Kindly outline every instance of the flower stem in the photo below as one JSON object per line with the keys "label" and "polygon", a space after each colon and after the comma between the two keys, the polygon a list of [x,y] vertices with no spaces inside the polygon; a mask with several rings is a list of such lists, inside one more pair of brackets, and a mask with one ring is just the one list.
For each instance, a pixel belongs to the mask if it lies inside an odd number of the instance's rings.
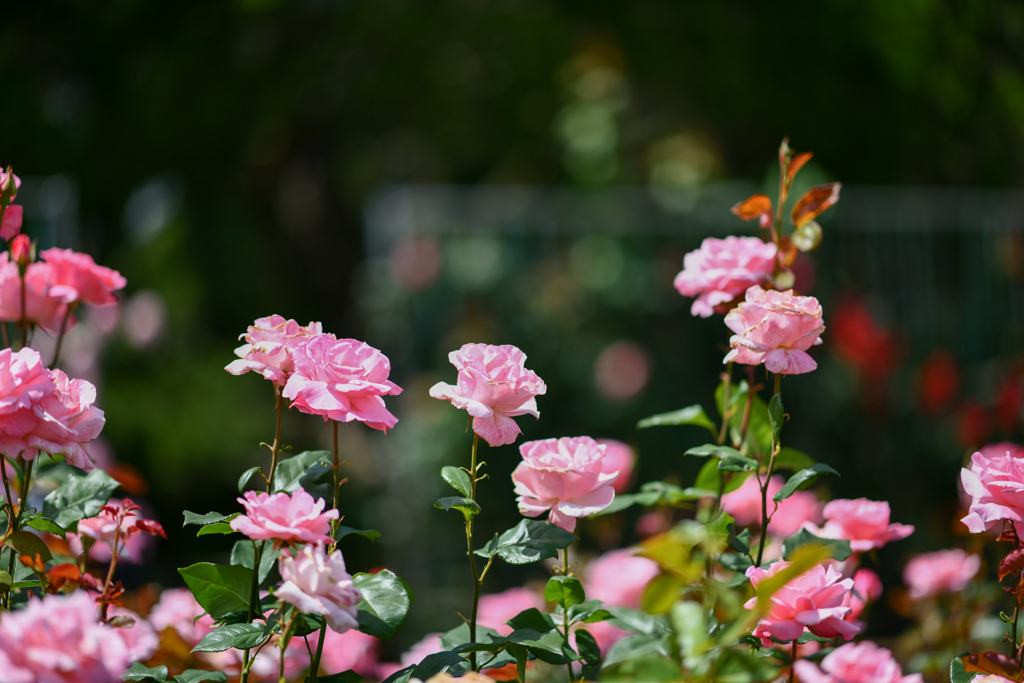
{"label": "flower stem", "polygon": [[[34,459],[24,461],[20,455],[18,459],[24,473],[19,500],[14,512],[14,518],[10,530],[11,534],[19,530],[23,510],[28,499],[32,469]],[[15,550],[12,548],[7,572],[13,576],[14,570],[14,562],[16,554]],[[7,598],[7,608],[10,609],[10,604],[11,596],[9,591]],[[5,487],[6,485],[6,473],[4,467]],[[6,493],[10,496],[9,488]]]}
{"label": "flower stem", "polygon": [[792,640],[792,648],[791,665],[788,679],[789,683],[794,683],[795,679],[795,663],[798,657],[797,650],[798,646],[797,639]]}
{"label": "flower stem", "polygon": [[76,306],[77,302],[68,305],[67,309],[62,319],[53,359],[49,367],[50,371],[56,367],[60,357],[63,339],[66,333],[69,320]]}
{"label": "flower stem", "polygon": [[274,384],[275,398],[275,406],[277,413],[274,442],[271,446],[272,457],[269,475],[267,478],[267,492],[272,494],[275,474],[279,454],[281,450],[280,437],[284,407],[284,401],[282,396],[280,387]]}
{"label": "flower stem", "polygon": [[[761,486],[761,533],[757,558],[755,566],[760,567],[762,562],[764,549],[768,533],[768,525],[771,518],[767,513],[768,491],[775,460],[781,448],[780,440],[776,438],[774,428],[773,430],[772,447],[766,474],[764,480],[759,482]],[[775,373],[774,378],[774,395],[779,395],[781,383],[781,374]]]}
{"label": "flower stem", "polygon": [[[569,623],[568,608],[563,604],[563,630],[567,645],[569,641]],[[562,573],[565,577],[570,575],[570,569],[568,547],[562,550],[563,562]],[[574,682],[574,675],[571,660],[566,663],[568,674],[568,679],[569,683]]]}
{"label": "flower stem", "polygon": [[310,668],[309,675],[307,679],[308,683],[315,683],[316,681],[325,640],[325,635],[327,626],[326,621],[320,631],[317,647],[313,661]]}
{"label": "flower stem", "polygon": [[[254,618],[256,606],[259,600],[258,592],[259,582],[259,570],[262,558],[263,542],[258,543],[254,541],[254,554],[253,575],[251,585],[250,597],[246,623],[252,623]],[[243,658],[243,670],[241,678],[241,683],[246,683],[248,678],[249,669],[248,665],[250,658],[250,652],[251,648],[245,648]]]}
{"label": "flower stem", "polygon": [[[332,509],[338,510],[338,498],[340,485],[339,480],[340,459],[339,452],[338,422],[332,420],[333,434],[332,466],[333,478],[333,502]],[[315,683],[319,666],[328,625],[325,619],[320,630],[317,648],[310,670],[308,679],[309,683]],[[336,518],[331,520],[331,537],[334,538],[340,520]],[[335,541],[328,545],[328,555],[335,550],[337,543]]]}
{"label": "flower stem", "polygon": [[[473,602],[469,626],[470,630],[470,642],[476,643],[476,631],[479,599],[481,590],[482,578],[478,571],[474,550],[473,537],[473,522],[475,515],[468,515],[466,519],[466,528],[467,546],[473,583]],[[477,472],[478,468],[477,460],[479,436],[474,433],[471,455],[470,480],[470,497],[475,503],[476,498]],[[470,659],[471,667],[474,671],[478,671],[477,652],[470,652]]]}
{"label": "flower stem", "polygon": [[728,427],[731,417],[729,406],[730,395],[731,391],[731,382],[732,360],[727,365],[726,371],[722,373],[721,378],[724,384],[722,411],[722,425],[716,443],[723,446],[728,431]]}

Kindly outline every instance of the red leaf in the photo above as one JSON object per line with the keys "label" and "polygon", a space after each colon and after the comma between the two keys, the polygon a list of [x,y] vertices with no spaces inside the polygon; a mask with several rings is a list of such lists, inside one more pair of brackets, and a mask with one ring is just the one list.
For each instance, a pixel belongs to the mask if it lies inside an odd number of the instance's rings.
{"label": "red leaf", "polygon": [[1011,658],[993,651],[967,655],[961,657],[966,672],[979,672],[1002,676],[1018,683],[1024,682],[1024,670]]}
{"label": "red leaf", "polygon": [[766,214],[771,212],[772,206],[770,198],[762,194],[758,194],[738,203],[731,208],[731,212],[738,216],[743,220],[748,221],[761,217]]}
{"label": "red leaf", "polygon": [[791,219],[794,225],[799,229],[814,219],[839,200],[840,183],[830,183],[813,187],[799,200],[793,208],[791,215]]}
{"label": "red leaf", "polygon": [[813,157],[812,153],[806,152],[808,153],[801,153],[794,156],[790,162],[787,172],[787,175],[790,182],[792,181],[798,171]]}
{"label": "red leaf", "polygon": [[153,520],[146,520],[144,519],[136,522],[136,527],[152,535],[159,536],[166,539],[166,534],[161,524]]}
{"label": "red leaf", "polygon": [[998,569],[998,577],[1000,581],[1011,573],[1019,571],[1024,565],[1024,548],[1018,548],[1007,554],[1001,562]]}

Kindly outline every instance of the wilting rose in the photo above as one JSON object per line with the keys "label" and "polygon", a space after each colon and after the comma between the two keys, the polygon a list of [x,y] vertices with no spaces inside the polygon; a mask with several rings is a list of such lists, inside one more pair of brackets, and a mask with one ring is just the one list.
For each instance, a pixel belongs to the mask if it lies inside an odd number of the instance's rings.
{"label": "wilting rose", "polygon": [[287,543],[333,543],[330,533],[331,521],[339,517],[339,512],[333,509],[323,512],[326,504],[322,498],[315,499],[305,490],[300,489],[290,494],[282,492],[271,494],[264,492],[246,491],[243,497],[237,499],[246,510],[246,514],[233,518],[230,523],[231,528],[254,540],[272,540]]}
{"label": "wilting rose", "polygon": [[126,280],[116,271],[106,267],[97,265],[90,255],[67,249],[52,248],[40,252],[40,259],[51,266],[51,285],[48,295],[66,304],[81,302],[96,306],[112,305],[118,301],[115,292],[126,287]]}
{"label": "wilting rose", "polygon": [[979,571],[981,564],[980,557],[958,549],[951,549],[920,555],[912,559],[906,566],[903,573],[904,582],[909,590],[909,596],[913,599],[922,599],[945,593],[955,593],[964,589]]}
{"label": "wilting rose", "polygon": [[357,627],[356,608],[361,599],[361,594],[353,584],[351,575],[347,571],[342,553],[336,549],[328,555],[323,545],[305,545],[294,557],[287,549],[281,552],[278,567],[283,583],[275,592],[276,597],[296,606],[302,613],[323,615],[329,627],[335,631],[341,633]]}
{"label": "wilting rose", "polygon": [[284,386],[295,368],[293,354],[296,347],[307,342],[312,337],[322,333],[321,322],[311,322],[306,326],[301,326],[295,321],[275,314],[268,317],[257,319],[240,338],[247,342],[234,350],[239,359],[232,362],[225,368],[231,374],[240,375],[250,371],[255,371],[278,386]]}
{"label": "wilting rose", "polygon": [[292,401],[292,406],[305,413],[319,415],[327,419],[343,422],[358,420],[375,429],[386,431],[394,426],[399,420],[386,409],[382,396],[400,394],[402,389],[389,380],[390,362],[384,354],[365,343],[352,339],[336,339],[332,334],[319,334],[293,351],[295,370],[284,387],[283,395]]}
{"label": "wilting rose", "polygon": [[820,335],[824,330],[821,305],[814,297],[795,296],[791,290],[781,292],[772,290],[766,291],[754,284],[746,293],[746,300],[726,315],[725,323],[735,333],[730,340],[731,350],[724,360],[751,365],[764,364],[768,371],[778,374],[802,374],[814,370],[818,365],[806,352],[810,347],[821,343]]}
{"label": "wilting rose", "polygon": [[801,683],[923,683],[922,674],[913,674],[904,676],[898,663],[894,660],[890,651],[880,647],[869,641],[864,641],[859,643],[848,643],[841,646],[823,658],[820,666],[808,660],[798,660],[794,665],[794,669]]}
{"label": "wilting rose", "polygon": [[859,553],[881,547],[892,541],[901,540],[914,532],[914,526],[895,523],[890,523],[890,508],[887,501],[874,501],[861,498],[856,500],[837,499],[826,504],[823,513],[826,521],[823,527],[816,529],[808,525],[808,529],[817,536],[824,538],[849,540],[852,552]]}
{"label": "wilting rose", "polygon": [[687,254],[684,258],[684,269],[675,277],[674,286],[683,296],[696,297],[691,308],[691,315],[709,317],[717,306],[731,301],[745,292],[749,287],[765,282],[775,269],[776,247],[772,242],[766,243],[757,238],[729,236],[724,239],[706,238],[698,249]]}
{"label": "wilting rose", "polygon": [[526,355],[515,346],[507,345],[468,344],[449,354],[449,359],[459,372],[455,386],[440,382],[430,389],[430,397],[448,400],[457,408],[466,410],[473,418],[473,431],[493,447],[513,443],[521,432],[513,417],[528,414],[538,418],[539,414],[535,397],[546,393],[546,385],[535,373],[525,368]]}
{"label": "wilting rose", "polygon": [[618,474],[602,472],[602,462],[606,448],[589,437],[550,439],[524,443],[520,448],[523,460],[512,473],[520,512],[526,517],[535,517],[550,510],[548,521],[570,532],[575,528],[576,518],[589,516],[608,506],[614,498],[614,491],[610,484]]}
{"label": "wilting rose", "polygon": [[989,454],[990,450],[973,453],[970,469],[961,469],[961,481],[966,495],[970,497],[969,512],[962,520],[972,534],[988,530],[1006,520],[1014,522],[1019,536],[1024,536],[1024,484],[1024,456],[1019,455],[1019,451],[1007,447],[1006,451]]}

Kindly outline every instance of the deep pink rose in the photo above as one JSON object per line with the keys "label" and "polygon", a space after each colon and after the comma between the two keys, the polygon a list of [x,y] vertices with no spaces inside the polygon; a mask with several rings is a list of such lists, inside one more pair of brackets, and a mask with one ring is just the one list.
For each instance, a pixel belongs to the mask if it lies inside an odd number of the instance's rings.
{"label": "deep pink rose", "polygon": [[617,477],[610,483],[616,494],[625,494],[631,486],[635,459],[635,454],[633,450],[628,444],[613,439],[599,439],[597,442],[606,446],[606,451],[602,467],[602,472],[617,472]]}
{"label": "deep pink rose", "polygon": [[23,223],[23,206],[11,204],[3,212],[2,222],[0,222],[0,238],[6,240],[10,240],[19,234]]}
{"label": "deep pink rose", "polygon": [[323,545],[306,545],[293,557],[287,549],[281,552],[278,567],[283,583],[274,593],[276,597],[296,606],[302,613],[323,615],[329,627],[335,631],[341,633],[357,627],[356,608],[361,599],[361,594],[353,584],[351,575],[347,571],[342,553],[336,549],[328,555]]}
{"label": "deep pink rose", "polygon": [[872,501],[862,498],[853,500],[837,499],[826,504],[823,513],[826,521],[823,527],[816,529],[810,525],[806,527],[813,533],[821,538],[842,539],[850,541],[852,552],[859,553],[881,547],[892,541],[901,540],[914,532],[914,526],[895,523],[890,524],[890,505],[884,501]]}
{"label": "deep pink rose", "polygon": [[245,507],[246,514],[233,518],[230,523],[231,528],[254,540],[265,540],[272,539],[276,542],[293,543],[333,543],[330,533],[331,521],[339,518],[339,512],[333,509],[323,512],[326,504],[322,498],[315,499],[305,490],[299,489],[292,493],[281,492],[272,494],[264,492],[246,491],[243,498],[236,499]]}
{"label": "deep pink rose", "polygon": [[[823,505],[812,491],[798,491],[777,504],[771,498],[785,485],[781,476],[773,476],[769,481],[768,491],[769,533],[779,538],[788,538],[801,529],[806,522],[820,523],[822,519],[822,509]],[[761,521],[761,491],[755,476],[748,476],[739,488],[724,494],[721,499],[722,509],[734,518],[737,525],[742,527],[760,525]]]}
{"label": "deep pink rose", "polygon": [[41,599],[31,596],[27,605],[23,610],[6,613],[0,623],[0,673],[5,683],[110,683],[118,680],[132,662],[131,655],[124,639],[115,635],[113,627],[98,622],[96,605],[85,591],[76,591],[68,595],[49,595]]}
{"label": "deep pink rose", "polygon": [[295,370],[284,387],[283,395],[292,401],[292,406],[305,413],[320,415],[327,419],[345,422],[356,420],[364,422],[370,427],[384,431],[393,427],[399,420],[386,409],[382,396],[400,394],[402,389],[389,380],[390,364],[385,354],[365,343],[352,339],[336,339],[332,334],[318,334],[293,351]]}
{"label": "deep pink rose", "polygon": [[766,243],[758,238],[729,236],[724,239],[706,238],[698,249],[687,254],[684,258],[684,268],[675,278],[674,285],[681,295],[696,298],[691,308],[691,315],[709,317],[717,306],[731,301],[745,292],[749,287],[765,282],[775,269],[776,246],[770,242]]}
{"label": "deep pink rose", "polygon": [[549,439],[524,443],[519,447],[523,460],[512,473],[519,509],[524,516],[535,517],[550,510],[548,521],[570,532],[575,528],[576,518],[589,516],[608,506],[614,498],[614,489],[609,485],[619,473],[602,472],[602,462],[606,448],[589,437]]}
{"label": "deep pink rose", "polygon": [[764,290],[755,284],[746,293],[746,300],[726,315],[725,323],[735,333],[730,340],[731,350],[723,361],[753,365],[764,364],[768,371],[777,374],[802,374],[814,370],[818,365],[806,352],[810,347],[821,343],[820,335],[824,330],[821,307],[816,298],[793,295],[792,290],[784,291]]}
{"label": "deep pink rose", "polygon": [[608,552],[592,560],[586,565],[583,584],[588,599],[600,599],[606,606],[640,609],[641,597],[648,583],[661,572],[654,560],[636,555],[637,548],[628,548]]}
{"label": "deep pink rose", "polygon": [[898,663],[894,660],[891,652],[868,641],[857,643],[847,643],[834,650],[823,658],[820,666],[808,660],[799,660],[794,664],[794,669],[801,683],[924,683],[921,674],[912,674],[904,676]]}
{"label": "deep pink rose", "polygon": [[[846,640],[851,639],[860,629],[844,620],[851,610],[845,603],[854,583],[852,578],[843,579],[841,574],[831,566],[816,565],[782,587],[772,595],[770,611],[758,623],[752,634],[761,639],[764,647],[772,647],[772,637],[785,643],[800,638],[806,628],[816,635],[827,638],[842,637]],[[789,566],[789,562],[779,561],[766,570],[756,567],[747,568],[746,574],[755,589],[764,578],[772,576]],[[755,596],[744,605],[748,609],[753,609],[758,602]]]}
{"label": "deep pink rose", "polygon": [[972,533],[979,533],[995,527],[1004,520],[1013,521],[1019,535],[1024,535],[1024,488],[1024,457],[1017,451],[1008,449],[1004,451],[992,453],[978,452],[973,454],[970,469],[961,469],[961,480],[965,493],[971,498],[968,514],[961,520]]}
{"label": "deep pink rose", "polygon": [[449,354],[449,359],[459,372],[455,386],[440,382],[430,389],[430,397],[448,400],[457,408],[466,410],[473,418],[473,431],[493,447],[513,443],[521,432],[513,417],[526,414],[539,418],[535,396],[546,394],[546,385],[535,373],[525,368],[526,355],[513,345],[497,346],[473,343],[467,344]]}
{"label": "deep pink rose", "polygon": [[122,289],[126,286],[126,280],[116,271],[106,267],[97,265],[90,255],[67,249],[51,248],[40,253],[41,260],[49,264],[52,268],[50,296],[67,304],[81,302],[96,306],[104,306],[118,303],[114,291]]}
{"label": "deep pink rose", "polygon": [[[28,264],[25,276],[25,298],[23,311],[21,294],[22,283],[17,264],[11,261],[8,252],[2,252],[0,256],[0,320],[18,322],[24,317],[29,323],[37,325],[54,334],[59,333],[68,309],[67,305],[58,298],[49,296],[53,278],[51,264],[36,262]],[[65,331],[71,328],[76,321],[70,317],[65,325]]]}
{"label": "deep pink rose", "polygon": [[903,574],[904,582],[909,589],[909,596],[914,599],[928,598],[944,593],[955,593],[964,589],[978,573],[981,563],[980,557],[958,549],[951,549],[920,555],[912,559],[906,566]]}
{"label": "deep pink rose", "polygon": [[293,357],[294,349],[314,336],[322,333],[321,322],[311,322],[306,326],[301,326],[295,321],[275,314],[268,317],[257,319],[240,338],[244,340],[245,344],[235,349],[235,354],[240,358],[227,365],[225,369],[231,374],[240,375],[250,371],[257,372],[277,385],[283,387],[295,368]]}

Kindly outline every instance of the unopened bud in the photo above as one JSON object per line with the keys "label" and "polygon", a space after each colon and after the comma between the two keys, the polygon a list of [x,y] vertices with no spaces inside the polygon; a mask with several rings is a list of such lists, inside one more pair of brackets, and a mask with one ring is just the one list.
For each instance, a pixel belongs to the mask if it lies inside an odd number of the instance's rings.
{"label": "unopened bud", "polygon": [[12,168],[9,165],[6,170],[0,169],[0,206],[5,206],[11,203],[14,199],[20,186],[20,180],[13,172]]}
{"label": "unopened bud", "polygon": [[12,262],[17,263],[19,267],[24,268],[34,260],[34,248],[27,235],[23,234],[18,234],[9,244],[10,258]]}

